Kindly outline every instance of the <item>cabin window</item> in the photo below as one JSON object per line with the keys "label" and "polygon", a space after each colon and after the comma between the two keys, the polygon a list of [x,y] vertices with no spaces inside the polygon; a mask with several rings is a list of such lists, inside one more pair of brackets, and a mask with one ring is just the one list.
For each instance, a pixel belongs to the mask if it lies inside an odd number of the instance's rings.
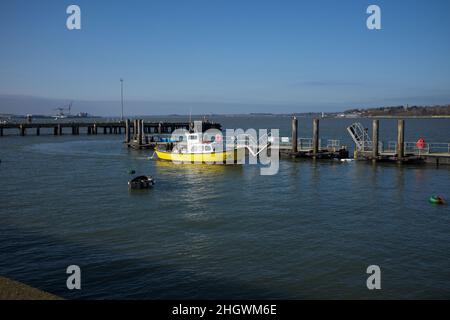
{"label": "cabin window", "polygon": [[195,135],[190,135],[189,138],[189,140],[197,140],[197,136]]}
{"label": "cabin window", "polygon": [[204,148],[206,149],[204,150],[208,152],[212,150],[211,147],[211,146],[205,146]]}

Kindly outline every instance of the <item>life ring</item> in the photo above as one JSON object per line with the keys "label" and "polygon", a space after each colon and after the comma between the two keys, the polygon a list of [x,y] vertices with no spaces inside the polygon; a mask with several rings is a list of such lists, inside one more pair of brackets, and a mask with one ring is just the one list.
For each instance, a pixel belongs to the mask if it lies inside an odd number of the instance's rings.
{"label": "life ring", "polygon": [[429,198],[429,202],[433,204],[441,204],[439,205],[445,204],[444,198],[443,200],[441,197],[437,196],[432,196]]}

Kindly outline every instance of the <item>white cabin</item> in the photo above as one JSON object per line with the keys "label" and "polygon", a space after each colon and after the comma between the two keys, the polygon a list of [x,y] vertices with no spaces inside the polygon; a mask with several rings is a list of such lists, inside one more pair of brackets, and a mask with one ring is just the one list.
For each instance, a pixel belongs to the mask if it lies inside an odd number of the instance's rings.
{"label": "white cabin", "polygon": [[180,145],[176,146],[175,151],[177,151],[183,153],[193,153],[197,154],[202,153],[213,153],[214,151],[214,147],[212,143],[208,142],[203,142],[202,139],[202,134],[200,133],[186,133],[186,140],[184,146]]}

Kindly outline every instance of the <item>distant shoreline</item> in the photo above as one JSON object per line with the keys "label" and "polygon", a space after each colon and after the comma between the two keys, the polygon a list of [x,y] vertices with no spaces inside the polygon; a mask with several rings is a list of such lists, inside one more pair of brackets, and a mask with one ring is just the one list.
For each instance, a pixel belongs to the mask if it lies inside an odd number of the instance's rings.
{"label": "distant shoreline", "polygon": [[[160,117],[168,117],[172,118],[183,117],[190,117],[194,119],[217,117],[290,117],[294,116],[304,118],[342,119],[426,119],[450,119],[450,114],[439,114],[417,115],[397,114],[393,115],[383,114],[376,115],[355,113],[341,112],[304,112],[298,113],[294,112],[292,113],[221,113],[199,114],[152,114],[142,115],[144,114],[128,115],[124,116],[124,118]],[[61,120],[67,121],[89,119],[120,119],[120,116],[114,115],[97,116],[91,115],[84,117],[71,116],[66,118],[56,119],[54,115],[40,115],[30,115],[33,120],[45,119],[46,120],[51,119],[56,121]],[[0,120],[17,120],[22,119],[26,120],[29,115],[15,114],[0,114]]]}
{"label": "distant shoreline", "polygon": [[[171,118],[184,117],[190,117],[194,120],[203,118],[222,117],[290,117],[294,116],[302,118],[340,119],[450,119],[450,115],[425,115],[421,116],[407,115],[348,115],[324,114],[323,116],[319,113],[281,113],[267,114],[244,113],[240,114],[220,114],[198,115],[164,114],[134,115],[129,115],[124,118],[147,118],[151,117],[160,118],[167,117]],[[80,120],[97,119],[118,119],[121,117],[113,116],[103,116],[81,117],[77,117],[60,119],[56,119],[52,116],[33,116],[32,119],[37,121],[41,120],[52,120],[56,122],[61,120],[75,122]],[[0,120],[11,121],[26,120],[28,117],[21,115],[0,115]]]}

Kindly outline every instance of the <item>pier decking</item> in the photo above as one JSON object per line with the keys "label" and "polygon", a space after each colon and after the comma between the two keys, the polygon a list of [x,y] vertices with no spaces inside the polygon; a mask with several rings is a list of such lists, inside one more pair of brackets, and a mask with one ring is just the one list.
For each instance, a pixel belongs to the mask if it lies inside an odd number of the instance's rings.
{"label": "pier decking", "polygon": [[347,147],[341,144],[339,139],[327,140],[326,146],[323,144],[319,134],[319,129],[320,119],[313,119],[313,125],[312,138],[298,138],[298,120],[295,116],[292,118],[291,129],[291,137],[288,143],[281,141],[279,148],[280,155],[281,157],[297,159],[298,158],[327,159],[337,159],[348,158],[349,154]]}
{"label": "pier decking", "polygon": [[[15,131],[21,136],[32,134],[39,136],[45,130],[47,134],[51,134],[58,136],[67,134],[78,135],[83,133],[88,135],[105,134],[123,134],[126,130],[127,125],[126,121],[100,121],[98,122],[60,122],[56,123],[52,122],[40,123],[12,123],[0,124],[0,136],[4,136],[7,131]],[[146,122],[142,120],[142,133],[149,134],[169,134],[179,128],[189,129],[192,125],[190,122]],[[220,129],[220,124],[206,121],[204,123],[205,128],[216,128]],[[134,127],[128,121],[128,128],[132,134],[134,129]]]}
{"label": "pier decking", "polygon": [[366,128],[364,133],[358,134],[358,123],[354,124],[347,128],[356,143],[355,159],[362,160],[369,160],[373,162],[395,162],[400,164],[407,163],[418,163],[422,162],[433,163],[437,165],[442,164],[450,164],[450,143],[429,143],[423,142],[423,145],[418,145],[418,142],[405,142],[405,120],[399,119],[397,126],[397,141],[391,141],[385,144],[379,140],[379,120],[375,119],[372,123],[372,139],[370,139]]}

